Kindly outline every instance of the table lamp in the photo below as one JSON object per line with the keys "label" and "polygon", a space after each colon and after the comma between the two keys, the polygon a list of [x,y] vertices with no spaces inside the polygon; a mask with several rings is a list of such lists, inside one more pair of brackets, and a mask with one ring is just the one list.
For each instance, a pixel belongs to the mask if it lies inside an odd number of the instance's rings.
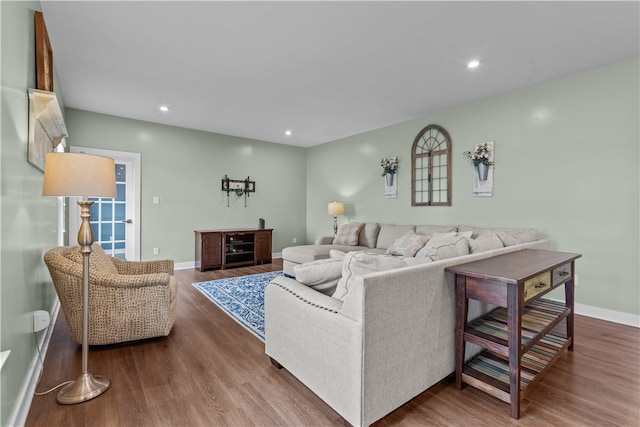
{"label": "table lamp", "polygon": [[343,215],[344,213],[344,204],[340,202],[332,202],[328,204],[328,214],[333,216],[334,218],[334,236],[337,235],[338,226],[337,221],[337,216],[339,215]]}

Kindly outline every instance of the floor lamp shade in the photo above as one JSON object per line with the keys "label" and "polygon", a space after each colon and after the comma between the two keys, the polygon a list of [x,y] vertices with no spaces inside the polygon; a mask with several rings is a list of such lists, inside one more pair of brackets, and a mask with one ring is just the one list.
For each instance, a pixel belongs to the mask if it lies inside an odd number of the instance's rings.
{"label": "floor lamp shade", "polygon": [[46,157],[43,188],[43,196],[50,196],[106,197],[116,198],[115,174],[115,164],[113,159],[106,157],[83,154],[69,153],[49,153]]}

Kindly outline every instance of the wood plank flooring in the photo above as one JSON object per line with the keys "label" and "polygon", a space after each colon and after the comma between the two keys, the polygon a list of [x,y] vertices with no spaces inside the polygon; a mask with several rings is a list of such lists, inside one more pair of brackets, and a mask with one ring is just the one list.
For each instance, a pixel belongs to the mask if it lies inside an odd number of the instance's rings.
{"label": "wood plank flooring", "polygon": [[[192,286],[194,282],[280,270],[283,260],[274,258],[274,264],[202,273],[192,269],[175,271],[179,283],[177,321],[169,337],[119,345],[90,347],[89,371],[96,375],[107,375],[111,380],[111,388],[101,396],[85,403],[69,406],[56,404],[55,392],[42,396],[35,396],[25,426],[325,426],[348,425],[339,415],[284,369],[276,370],[264,353],[263,343],[231,319]],[[469,386],[459,393],[450,381],[444,380],[376,423],[377,427],[394,426],[640,426],[640,331],[636,328],[576,315],[574,352],[563,356],[533,389],[524,403],[521,420],[510,419],[508,405]],[[72,342],[62,312],[57,320],[37,391],[44,391],[66,380],[74,379],[81,371],[81,346]]]}

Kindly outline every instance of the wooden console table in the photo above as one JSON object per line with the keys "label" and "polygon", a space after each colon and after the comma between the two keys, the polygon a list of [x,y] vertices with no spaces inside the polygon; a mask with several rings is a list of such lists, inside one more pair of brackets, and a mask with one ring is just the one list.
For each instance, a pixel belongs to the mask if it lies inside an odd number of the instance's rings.
{"label": "wooden console table", "polygon": [[216,268],[227,269],[225,268],[260,264],[272,262],[272,229],[225,229],[221,230],[195,230],[195,267],[201,271]]}
{"label": "wooden console table", "polygon": [[[555,362],[565,350],[572,351],[574,343],[574,263],[580,254],[528,249],[468,263],[449,267],[445,270],[456,274],[456,387],[461,390],[464,382],[511,404],[511,417],[518,419],[520,415],[520,403],[532,386]],[[468,298],[497,305],[497,309],[468,323]],[[465,342],[476,344],[486,349],[465,364]],[[539,298],[564,284],[565,290],[565,302]],[[563,320],[566,327],[561,332]]]}

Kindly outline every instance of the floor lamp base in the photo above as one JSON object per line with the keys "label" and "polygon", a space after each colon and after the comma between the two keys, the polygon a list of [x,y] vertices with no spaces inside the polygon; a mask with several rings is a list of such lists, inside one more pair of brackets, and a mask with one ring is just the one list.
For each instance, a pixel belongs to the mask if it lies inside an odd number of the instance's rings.
{"label": "floor lamp base", "polygon": [[109,378],[101,376],[94,376],[90,373],[83,373],[73,382],[63,387],[57,394],[57,402],[61,404],[71,404],[80,403],[95,398],[104,392],[109,388],[110,384]]}

